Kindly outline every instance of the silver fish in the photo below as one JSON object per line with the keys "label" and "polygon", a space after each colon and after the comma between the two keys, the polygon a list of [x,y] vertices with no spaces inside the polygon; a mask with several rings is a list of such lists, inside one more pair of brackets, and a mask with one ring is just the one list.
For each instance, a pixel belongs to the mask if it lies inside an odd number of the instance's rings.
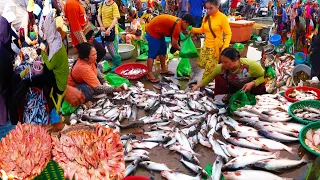
{"label": "silver fish", "polygon": [[170,171],[161,171],[161,176],[169,180],[179,180],[177,179],[186,180],[199,180],[201,179],[200,174],[194,177],[184,174],[176,172]]}
{"label": "silver fish", "polygon": [[274,127],[276,127],[287,131],[299,133],[300,131],[304,126],[304,125],[296,123],[286,122],[275,122],[271,124]]}
{"label": "silver fish", "polygon": [[299,166],[308,162],[307,157],[307,155],[304,155],[301,160],[296,160],[282,159],[276,158],[278,159],[268,159],[260,161],[257,162],[252,165],[259,168],[267,169],[265,170],[267,170],[279,172],[282,170],[292,168]]}
{"label": "silver fish", "polygon": [[208,137],[209,139],[210,144],[212,145],[212,149],[214,152],[216,154],[222,156],[226,161],[228,158],[228,157],[225,153],[221,146],[220,145],[215,139],[212,135],[211,137]]}
{"label": "silver fish", "polygon": [[250,141],[246,139],[242,138],[232,138],[232,137],[225,140],[231,143],[231,144],[240,146],[253,149],[260,150],[266,150],[263,148],[263,144],[257,144],[253,143]]}
{"label": "silver fish", "polygon": [[297,153],[297,151],[296,150],[281,143],[270,139],[262,138],[257,138],[247,137],[246,139],[252,143],[258,145],[258,146],[262,146],[265,150],[274,151],[285,150],[291,153],[292,154],[296,155]]}
{"label": "silver fish", "polygon": [[267,156],[255,155],[249,154],[251,155],[238,156],[231,160],[223,166],[223,169],[238,169],[254,163],[262,160],[269,159],[277,158],[279,156],[280,152],[276,152],[276,153]]}
{"label": "silver fish", "polygon": [[263,176],[263,179],[270,180],[290,180],[287,178],[283,178],[274,174],[265,171],[255,170],[240,170],[236,171],[231,171],[233,172],[227,171],[222,173],[225,179],[228,180],[238,180],[261,179]]}
{"label": "silver fish", "polygon": [[268,138],[273,139],[280,142],[295,142],[299,140],[297,137],[293,137],[285,135],[275,131],[264,130],[260,129],[262,130],[259,130],[259,133]]}
{"label": "silver fish", "polygon": [[131,142],[132,149],[133,148],[138,149],[142,149],[146,148],[147,149],[151,149],[159,145],[157,144],[159,143],[151,142],[144,142],[138,141],[135,141]]}
{"label": "silver fish", "polygon": [[242,156],[246,154],[264,155],[271,155],[272,153],[273,152],[260,151],[247,148],[245,148],[229,144],[224,146],[226,147],[226,148],[229,154],[234,157]]}
{"label": "silver fish", "polygon": [[169,169],[166,165],[162,163],[158,163],[150,161],[143,161],[145,162],[140,162],[139,165],[140,167],[153,171],[171,171],[171,169]]}
{"label": "silver fish", "polygon": [[130,156],[128,156],[128,155],[124,157],[124,161],[127,162],[138,160],[139,161],[146,161],[151,159],[149,157],[145,155],[134,154]]}
{"label": "silver fish", "polygon": [[138,166],[140,162],[140,161],[141,160],[137,159],[135,160],[130,164],[126,167],[124,178],[125,177],[129,175],[135,171]]}
{"label": "silver fish", "polygon": [[221,170],[224,163],[223,164],[223,160],[222,156],[219,156],[219,154],[216,158],[215,162],[213,164],[212,168],[212,172],[211,179],[214,180],[220,180],[221,178]]}
{"label": "silver fish", "polygon": [[142,139],[142,141],[149,142],[162,142],[163,143],[168,141],[172,138],[165,136],[158,136],[154,137],[146,138]]}
{"label": "silver fish", "polygon": [[187,167],[194,172],[198,174],[201,173],[203,175],[207,177],[209,176],[205,170],[201,167],[190,162],[186,161],[182,158],[180,160],[181,164],[182,163]]}

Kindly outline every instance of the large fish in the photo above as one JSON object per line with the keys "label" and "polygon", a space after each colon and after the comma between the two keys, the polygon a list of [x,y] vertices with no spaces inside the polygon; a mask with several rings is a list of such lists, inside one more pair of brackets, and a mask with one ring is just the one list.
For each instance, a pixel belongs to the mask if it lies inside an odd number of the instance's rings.
{"label": "large fish", "polygon": [[216,158],[215,162],[213,164],[212,168],[212,172],[211,179],[214,180],[220,180],[221,178],[221,171],[223,164],[223,159],[222,157],[218,155]]}
{"label": "large fish", "polygon": [[151,161],[142,161],[144,162],[140,162],[139,165],[139,166],[152,171],[170,171],[172,170],[168,168],[166,164],[153,162]]}
{"label": "large fish", "polygon": [[307,157],[307,155],[305,155],[301,160],[297,160],[281,159],[280,158],[274,159],[268,159],[260,161],[257,162],[253,164],[256,167],[266,169],[266,170],[279,172],[285,169],[287,169],[297,167],[308,162]]}
{"label": "large fish", "polygon": [[264,156],[260,155],[251,155],[253,154],[247,155],[239,156],[231,160],[223,166],[223,169],[238,169],[254,163],[262,160],[269,159],[277,158],[279,156],[280,152],[277,152],[271,155]]}
{"label": "large fish", "polygon": [[259,138],[247,137],[246,139],[250,142],[259,146],[262,146],[265,150],[274,151],[285,150],[291,153],[292,154],[296,155],[298,151],[293,148],[287,146],[279,142],[269,139],[263,138]]}
{"label": "large fish", "polygon": [[228,180],[256,180],[260,179],[269,180],[288,180],[291,178],[284,178],[271,173],[265,171],[253,170],[239,170],[230,172],[232,171],[224,172],[222,173],[225,179]]}

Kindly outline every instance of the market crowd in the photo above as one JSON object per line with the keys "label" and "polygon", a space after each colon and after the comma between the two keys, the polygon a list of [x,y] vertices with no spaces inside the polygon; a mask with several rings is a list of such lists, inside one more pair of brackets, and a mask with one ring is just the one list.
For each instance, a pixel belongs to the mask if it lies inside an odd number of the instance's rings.
{"label": "market crowd", "polygon": [[[14,29],[11,25],[16,19],[14,14],[8,5],[0,18],[0,69],[0,125],[4,125],[9,118],[12,124],[16,124],[19,119],[19,108],[29,87],[38,87],[46,89],[46,94],[50,94],[47,99],[54,102],[50,109],[50,121],[57,130],[63,128],[60,114],[62,101],[68,102],[72,106],[77,106],[90,100],[93,95],[123,91],[124,87],[113,87],[109,86],[99,69],[97,64],[104,59],[107,49],[112,59],[112,71],[121,64],[121,57],[118,51],[118,43],[132,43],[136,40],[147,40],[149,46],[147,63],[148,69],[147,77],[150,82],[155,83],[160,81],[153,75],[153,61],[159,57],[161,65],[160,74],[175,75],[166,67],[167,44],[164,37],[171,37],[171,46],[174,51],[180,51],[180,35],[183,31],[196,39],[200,35],[205,35],[204,44],[201,48],[199,57],[197,61],[198,66],[204,70],[202,81],[195,85],[193,91],[215,80],[216,85],[215,94],[230,94],[239,90],[250,91],[254,94],[266,94],[264,80],[264,70],[261,65],[251,59],[241,58],[237,50],[229,47],[232,34],[227,16],[220,11],[220,0],[161,0],[137,0],[133,1],[107,0],[92,0],[88,1],[70,0],[63,1],[51,0],[29,0],[25,18],[21,20],[21,25],[20,29]],[[285,22],[291,31],[295,31],[297,41],[304,41],[309,31],[307,27],[311,24],[318,28],[317,18],[312,13],[317,10],[308,2],[303,10],[301,5],[297,3],[285,9],[279,4],[275,3],[278,8],[274,8],[274,18],[281,35]],[[33,66],[27,66],[23,69],[17,70],[13,65],[18,56],[22,62],[28,60],[19,50],[27,47],[33,48],[42,60],[42,64],[38,65],[43,72],[39,74],[32,74]],[[72,47],[76,50],[78,57],[69,70],[68,57],[68,37],[71,38]],[[291,15],[287,21],[284,17],[284,11]],[[316,41],[315,49],[320,48],[320,42]],[[36,13],[36,7],[40,7],[41,11]],[[96,37],[100,38],[101,42],[98,42]],[[121,29],[126,33],[119,33]],[[202,13],[205,8],[206,14]]]}

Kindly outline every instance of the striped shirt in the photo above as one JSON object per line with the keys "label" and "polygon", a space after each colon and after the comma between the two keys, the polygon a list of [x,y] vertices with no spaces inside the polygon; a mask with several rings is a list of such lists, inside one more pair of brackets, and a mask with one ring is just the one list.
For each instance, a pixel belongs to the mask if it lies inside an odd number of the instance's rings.
{"label": "striped shirt", "polygon": [[117,4],[114,1],[111,5],[107,5],[106,3],[101,4],[98,11],[101,13],[101,17],[103,25],[105,28],[110,26],[111,25],[114,18],[120,18],[120,15]]}

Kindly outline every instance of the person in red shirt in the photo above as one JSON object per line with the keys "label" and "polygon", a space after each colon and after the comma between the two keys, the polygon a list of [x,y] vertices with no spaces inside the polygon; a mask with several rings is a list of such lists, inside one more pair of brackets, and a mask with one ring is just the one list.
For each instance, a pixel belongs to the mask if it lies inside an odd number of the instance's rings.
{"label": "person in red shirt", "polygon": [[232,0],[230,8],[231,8],[230,13],[231,16],[235,16],[236,9],[238,5],[238,3],[241,1],[239,0]]}
{"label": "person in red shirt", "polygon": [[97,60],[98,62],[102,60],[106,53],[106,51],[102,46],[102,45],[92,38],[93,34],[94,33],[86,16],[86,13],[79,0],[67,0],[64,9],[65,16],[69,24],[70,28],[70,33],[72,41],[72,43],[78,50],[77,46],[81,43],[91,41],[97,51]]}
{"label": "person in red shirt", "polygon": [[148,47],[149,47],[147,64],[148,68],[148,72],[147,77],[149,81],[155,83],[160,81],[155,77],[152,71],[153,67],[153,61],[159,54],[161,66],[160,74],[169,75],[174,75],[174,73],[169,71],[168,70],[165,63],[165,59],[167,52],[167,48],[165,40],[165,36],[171,36],[172,38],[171,42],[172,46],[175,50],[180,50],[179,39],[181,31],[186,30],[189,25],[193,25],[194,21],[192,16],[190,14],[186,14],[185,16],[180,19],[176,17],[171,15],[164,14],[158,16],[151,20],[151,21],[146,28],[146,32],[147,36],[146,36],[148,43]]}

